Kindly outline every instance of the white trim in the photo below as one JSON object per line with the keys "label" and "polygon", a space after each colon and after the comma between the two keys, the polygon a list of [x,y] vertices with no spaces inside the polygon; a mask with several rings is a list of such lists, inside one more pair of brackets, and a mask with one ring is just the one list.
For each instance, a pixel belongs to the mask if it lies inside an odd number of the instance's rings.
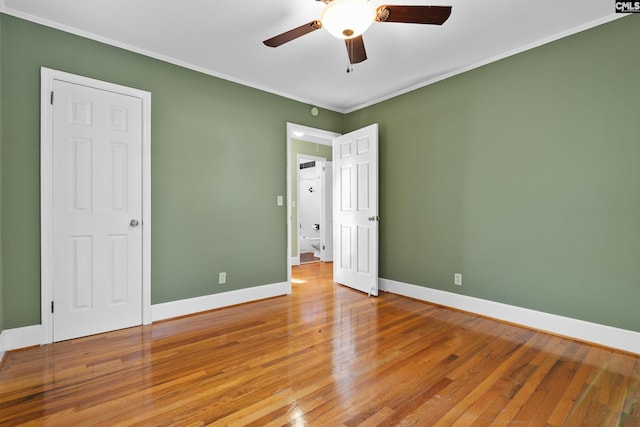
{"label": "white trim", "polygon": [[[291,161],[292,139],[307,141],[332,146],[334,137],[341,135],[338,133],[309,127],[293,123],[287,122],[286,127],[287,131],[286,150],[286,193],[287,235],[286,253],[287,265],[287,274],[288,294],[292,293],[291,285],[292,281],[291,269],[292,265],[299,265],[300,261],[298,256],[297,263],[295,257],[291,257],[292,213],[291,202],[292,188],[291,175],[290,171],[292,166]],[[302,136],[294,135],[294,132],[302,132]]]}
{"label": "white trim", "polygon": [[633,353],[640,354],[640,332],[632,331],[571,318],[505,304],[482,299],[381,278],[379,283],[381,290],[449,307],[492,318],[579,340]]}
{"label": "white trim", "polygon": [[50,98],[54,80],[59,80],[118,93],[138,98],[142,100],[142,188],[142,320],[143,325],[151,323],[151,179],[151,93],[149,92],[101,81],[60,71],[41,67],[41,169],[40,173],[41,209],[41,298],[42,344],[51,343],[53,339],[53,323],[50,307],[53,291],[53,272],[52,255],[53,251],[52,226],[52,156],[51,145],[53,120]]}
{"label": "white trim", "polygon": [[438,76],[432,79],[427,80],[414,85],[349,108],[343,109],[340,113],[347,114],[379,103],[421,88],[458,75],[524,52],[541,46],[604,24],[628,15],[615,13],[610,15],[553,35],[484,60],[469,65]]}
{"label": "white trim", "polygon": [[291,257],[290,262],[292,267],[293,266],[299,266],[300,264],[300,258],[298,257]]}
{"label": "white trim", "polygon": [[12,16],[38,24],[102,43],[175,65],[201,73],[249,87],[306,104],[312,104],[322,108],[340,113],[346,112],[334,106],[315,103],[307,99],[293,95],[284,91],[279,91],[269,87],[257,84],[204,67],[200,66],[149,50],[141,48],[90,32],[56,22],[37,16],[7,7],[0,3],[0,12]]}
{"label": "white trim", "polygon": [[290,283],[282,282],[278,283],[265,285],[197,297],[153,305],[152,308],[152,318],[153,322],[172,318],[225,307],[259,300],[289,294],[291,285]]}
{"label": "white trim", "polygon": [[[476,298],[467,296],[381,278],[379,282],[380,290],[405,296],[532,328],[633,353],[640,354],[640,333],[608,326]],[[288,284],[283,282],[275,284],[261,286],[154,305],[151,307],[153,321],[157,321],[190,314],[287,294]],[[43,342],[44,329],[39,325],[5,330],[0,333],[0,361],[3,352],[37,345]]]}
{"label": "white trim", "polygon": [[215,77],[236,83],[303,103],[315,105],[322,108],[344,114],[353,112],[443,80],[523,52],[598,26],[629,15],[616,13],[607,16],[559,33],[485,60],[481,61],[422,82],[405,89],[399,90],[364,103],[356,105],[350,108],[340,108],[335,106],[319,104],[312,100],[306,99],[281,91],[239,79],[210,69],[185,62],[169,56],[159,54],[155,52],[140,48],[76,28],[13,9],[6,7],[3,0],[0,4],[0,12],[29,21],[102,43],[113,46],[182,67]]}
{"label": "white trim", "polygon": [[41,325],[34,325],[25,327],[3,330],[0,334],[0,360],[2,360],[2,353],[7,351],[39,345],[41,344],[43,331]]}
{"label": "white trim", "polygon": [[[150,307],[150,317],[153,321],[157,321],[196,313],[259,300],[288,294],[288,287],[286,282],[260,286],[204,296],[154,305]],[[0,361],[5,351],[34,346],[47,343],[44,338],[46,331],[44,325],[35,325],[5,330],[0,333]]]}
{"label": "white trim", "polygon": [[333,146],[333,138],[340,135],[339,133],[305,126],[287,122],[287,134],[288,138],[300,140],[329,146]]}

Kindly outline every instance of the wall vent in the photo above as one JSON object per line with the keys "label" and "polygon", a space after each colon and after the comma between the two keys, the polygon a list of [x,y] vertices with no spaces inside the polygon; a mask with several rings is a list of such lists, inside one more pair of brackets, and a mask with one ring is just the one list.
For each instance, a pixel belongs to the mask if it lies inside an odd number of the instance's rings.
{"label": "wall vent", "polygon": [[300,170],[307,168],[315,167],[316,166],[316,162],[314,161],[309,161],[311,162],[301,163],[299,166]]}

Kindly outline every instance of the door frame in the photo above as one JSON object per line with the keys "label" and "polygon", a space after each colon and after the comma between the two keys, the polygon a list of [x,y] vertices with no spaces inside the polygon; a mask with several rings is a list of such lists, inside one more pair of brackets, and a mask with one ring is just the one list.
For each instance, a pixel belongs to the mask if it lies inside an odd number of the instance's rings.
{"label": "door frame", "polygon": [[53,136],[53,121],[51,103],[51,96],[54,80],[58,80],[138,98],[142,101],[142,269],[142,324],[152,323],[151,312],[151,93],[146,91],[110,83],[57,70],[41,67],[41,110],[40,161],[40,181],[41,255],[41,325],[42,329],[41,344],[53,343],[53,317],[51,311],[51,305],[53,290],[53,190],[52,182],[53,166],[52,140]]}
{"label": "door frame", "polygon": [[287,233],[286,256],[287,278],[287,293],[291,295],[292,289],[292,276],[291,272],[292,264],[291,260],[292,210],[291,201],[292,203],[292,191],[297,191],[297,189],[292,189],[291,174],[292,163],[297,160],[292,158],[292,140],[296,139],[316,143],[333,146],[333,138],[340,135],[339,133],[305,126],[293,123],[287,122],[286,127],[287,142],[286,159],[286,189]]}
{"label": "door frame", "polygon": [[[330,161],[326,160],[323,163],[322,178],[323,196],[322,219],[322,223],[324,228],[321,232],[321,239],[322,247],[320,252],[322,262],[333,262],[334,242],[333,219],[334,215],[333,206],[334,202],[333,199],[333,160]],[[327,170],[328,166],[331,170]],[[330,257],[326,255],[330,253]]]}

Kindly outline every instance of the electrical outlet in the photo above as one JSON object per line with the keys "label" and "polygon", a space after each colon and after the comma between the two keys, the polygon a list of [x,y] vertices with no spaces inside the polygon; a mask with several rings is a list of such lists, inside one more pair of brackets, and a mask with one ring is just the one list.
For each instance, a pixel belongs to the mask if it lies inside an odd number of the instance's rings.
{"label": "electrical outlet", "polygon": [[454,276],[454,285],[461,286],[462,286],[462,274],[455,273]]}
{"label": "electrical outlet", "polygon": [[226,282],[226,272],[220,272],[219,275],[219,284],[225,284]]}

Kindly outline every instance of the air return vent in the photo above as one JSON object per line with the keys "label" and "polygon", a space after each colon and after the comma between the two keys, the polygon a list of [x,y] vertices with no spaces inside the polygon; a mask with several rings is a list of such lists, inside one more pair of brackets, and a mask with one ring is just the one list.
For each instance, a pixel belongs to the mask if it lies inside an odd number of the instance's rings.
{"label": "air return vent", "polygon": [[316,166],[316,162],[314,161],[310,161],[312,162],[301,163],[299,167],[302,171],[302,169],[311,168]]}

